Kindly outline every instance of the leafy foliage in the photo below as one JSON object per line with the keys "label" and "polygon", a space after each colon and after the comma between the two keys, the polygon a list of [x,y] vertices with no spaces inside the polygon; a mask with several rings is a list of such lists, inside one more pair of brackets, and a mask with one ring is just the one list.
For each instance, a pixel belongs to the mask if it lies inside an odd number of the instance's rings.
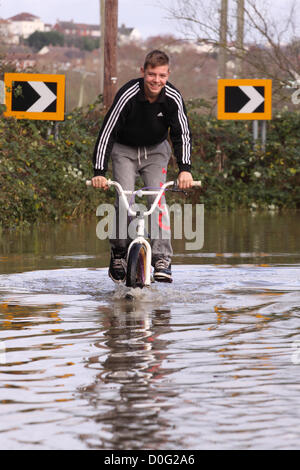
{"label": "leafy foliage", "polygon": [[73,36],[69,37],[57,31],[41,32],[37,31],[32,33],[26,41],[27,44],[36,51],[47,45],[57,46],[76,47],[83,50],[88,51],[92,51],[95,49],[99,48],[99,38],[83,37],[79,37]]}
{"label": "leafy foliage", "polygon": [[64,36],[59,32],[55,31],[51,31],[45,32],[36,31],[30,35],[27,40],[28,45],[34,49],[36,51],[40,50],[43,47],[47,45],[58,46],[63,46],[64,44]]}
{"label": "leafy foliage", "polygon": [[[66,116],[66,120],[62,123],[56,124],[52,122],[8,119],[0,119],[0,146],[1,150],[0,165],[0,225],[5,226],[10,226],[47,219],[52,220],[82,216],[88,212],[94,210],[102,195],[86,189],[85,180],[92,176],[92,166],[91,157],[97,133],[102,119],[94,105],[83,111],[76,110]],[[58,138],[54,136],[58,131]]]}
{"label": "leafy foliage", "polygon": [[195,112],[190,111],[190,119],[194,143],[193,158],[193,177],[203,181],[203,191],[202,198],[207,207],[230,208],[238,207],[275,209],[284,208],[300,208],[300,150],[299,145],[300,123],[300,112],[283,112],[274,116],[272,121],[267,122],[267,141],[264,149],[260,142],[253,143],[252,123],[248,121],[219,121],[213,117],[201,116]]}
{"label": "leafy foliage", "polygon": [[[0,118],[0,225],[8,227],[43,220],[69,219],[94,214],[98,204],[105,201],[113,202],[114,196],[113,190],[107,193],[86,189],[85,180],[93,175],[91,156],[103,116],[99,102],[84,109],[77,109],[67,115],[64,122],[58,123]],[[276,115],[268,124],[267,141],[265,151],[258,145],[254,147],[252,139],[252,124],[247,121],[219,121],[208,115],[201,115],[191,102],[188,107],[194,145],[193,152],[193,179],[202,179],[203,189],[189,193],[187,202],[204,202],[207,209],[223,208],[267,208],[271,209],[300,208],[300,150],[299,146],[300,112],[287,112]],[[176,165],[170,164],[169,177],[176,178],[177,172]]]}

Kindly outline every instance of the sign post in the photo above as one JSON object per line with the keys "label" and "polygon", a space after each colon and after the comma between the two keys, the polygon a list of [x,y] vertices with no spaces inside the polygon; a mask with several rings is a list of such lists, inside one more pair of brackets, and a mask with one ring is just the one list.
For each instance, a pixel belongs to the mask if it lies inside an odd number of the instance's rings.
{"label": "sign post", "polygon": [[5,98],[6,110],[4,114],[7,117],[14,117],[18,119],[45,120],[58,121],[64,120],[65,92],[65,75],[41,74],[19,73],[6,73],[4,77],[5,89]]}
{"label": "sign post", "polygon": [[3,104],[5,104],[5,92],[4,81],[0,80],[0,105]]}

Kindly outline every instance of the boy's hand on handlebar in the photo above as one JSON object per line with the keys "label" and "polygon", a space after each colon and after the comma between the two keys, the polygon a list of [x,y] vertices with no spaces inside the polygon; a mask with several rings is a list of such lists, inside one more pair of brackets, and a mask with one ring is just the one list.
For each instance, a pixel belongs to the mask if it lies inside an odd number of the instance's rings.
{"label": "boy's hand on handlebar", "polygon": [[186,171],[183,171],[179,173],[178,180],[177,179],[179,189],[188,189],[192,187],[193,179],[193,178],[190,172]]}
{"label": "boy's hand on handlebar", "polygon": [[103,176],[96,176],[92,178],[92,186],[95,188],[100,188],[106,190],[109,188],[107,181],[107,179]]}

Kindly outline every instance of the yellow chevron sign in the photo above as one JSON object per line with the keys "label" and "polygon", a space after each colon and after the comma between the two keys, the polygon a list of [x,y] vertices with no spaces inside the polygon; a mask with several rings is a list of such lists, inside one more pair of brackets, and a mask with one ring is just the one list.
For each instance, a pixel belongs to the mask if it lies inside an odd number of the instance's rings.
{"label": "yellow chevron sign", "polygon": [[268,79],[220,79],[218,82],[218,119],[227,120],[270,120],[272,117],[272,80]]}
{"label": "yellow chevron sign", "polygon": [[43,120],[64,120],[65,94],[65,75],[43,74],[17,73],[6,73],[4,77],[5,89],[5,98],[6,112],[3,114],[8,117],[11,116],[20,119]]}

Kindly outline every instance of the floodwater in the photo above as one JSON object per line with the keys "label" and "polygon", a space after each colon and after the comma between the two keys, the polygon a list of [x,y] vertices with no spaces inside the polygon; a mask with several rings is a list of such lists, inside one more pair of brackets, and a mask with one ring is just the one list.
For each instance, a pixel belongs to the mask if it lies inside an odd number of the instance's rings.
{"label": "floodwater", "polygon": [[203,248],[197,252],[186,252],[182,241],[174,241],[173,285],[156,284],[145,290],[135,289],[133,301],[125,300],[126,288],[117,288],[107,276],[108,244],[96,238],[96,221],[40,226],[24,232],[0,233],[0,449],[154,449],[158,450],[201,449],[298,449],[300,440],[300,241],[299,212],[283,214],[262,213],[205,214],[205,235]]}

